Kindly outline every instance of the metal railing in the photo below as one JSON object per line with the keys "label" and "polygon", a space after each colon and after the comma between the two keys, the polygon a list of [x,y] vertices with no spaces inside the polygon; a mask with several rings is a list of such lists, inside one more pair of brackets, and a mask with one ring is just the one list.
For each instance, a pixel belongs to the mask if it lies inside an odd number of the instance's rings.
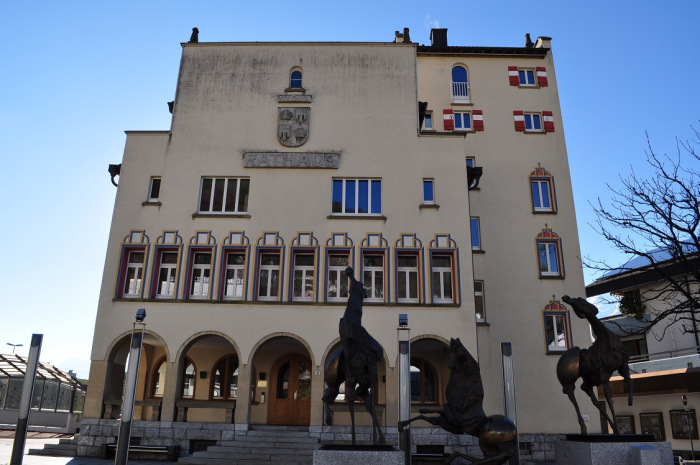
{"label": "metal railing", "polygon": [[452,81],[451,84],[451,90],[452,100],[455,102],[459,102],[466,103],[470,102],[469,89],[468,82],[456,82]]}
{"label": "metal railing", "polygon": [[673,358],[690,355],[700,354],[700,346],[694,346],[685,348],[646,354],[631,356],[628,363],[633,363],[640,362]]}

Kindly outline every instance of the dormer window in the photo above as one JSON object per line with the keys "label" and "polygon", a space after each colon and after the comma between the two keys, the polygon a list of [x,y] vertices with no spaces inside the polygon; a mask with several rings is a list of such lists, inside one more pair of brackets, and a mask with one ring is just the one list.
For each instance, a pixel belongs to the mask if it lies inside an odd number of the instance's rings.
{"label": "dormer window", "polygon": [[293,89],[301,89],[302,87],[302,71],[297,69],[293,69],[290,75],[290,88]]}

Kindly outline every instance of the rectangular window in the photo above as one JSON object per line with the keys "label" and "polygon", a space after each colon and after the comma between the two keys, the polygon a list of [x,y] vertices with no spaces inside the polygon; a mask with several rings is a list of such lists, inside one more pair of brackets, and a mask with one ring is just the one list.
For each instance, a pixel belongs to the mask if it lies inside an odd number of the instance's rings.
{"label": "rectangular window", "polygon": [[223,299],[228,300],[243,300],[245,296],[245,251],[230,251],[225,256],[225,271],[224,284]]}
{"label": "rectangular window", "polygon": [[161,251],[158,272],[156,295],[156,298],[174,298],[174,294],[177,280],[178,251]]}
{"label": "rectangular window", "polygon": [[260,253],[258,292],[257,294],[258,300],[277,300],[279,294],[280,262],[280,252],[273,253]]}
{"label": "rectangular window", "polygon": [[531,196],[533,208],[533,211],[538,212],[549,212],[553,211],[552,200],[552,189],[550,180],[530,180],[531,192]]}
{"label": "rectangular window", "polygon": [[367,292],[367,296],[364,301],[384,302],[384,278],[385,274],[384,267],[384,255],[364,253],[363,256],[363,284]]}
{"label": "rectangular window", "polygon": [[140,297],[143,275],[143,270],[145,255],[144,250],[133,250],[128,252],[127,262],[123,282],[122,297],[129,298],[136,298]]}
{"label": "rectangular window", "polygon": [[474,168],[475,166],[475,158],[473,157],[467,157],[466,160],[466,166]]}
{"label": "rectangular window", "polygon": [[460,112],[454,111],[454,130],[470,131],[473,129],[472,124],[472,117],[470,112]]}
{"label": "rectangular window", "polygon": [[470,220],[471,244],[472,250],[481,250],[479,218],[473,217]]}
{"label": "rectangular window", "polygon": [[332,191],[332,214],[369,215],[381,215],[381,180],[359,179],[334,179]]}
{"label": "rectangular window", "polygon": [[226,214],[243,213],[247,212],[250,178],[212,178],[206,177],[202,179],[200,193],[199,207],[198,212],[203,213]]}
{"label": "rectangular window", "polygon": [[544,313],[545,323],[545,330],[547,349],[548,352],[566,351],[569,347],[567,335],[567,315],[564,313]]}
{"label": "rectangular window", "polygon": [[539,271],[541,276],[561,276],[561,269],[559,259],[559,243],[557,242],[537,241],[537,245],[539,266]]}
{"label": "rectangular window", "polygon": [[159,195],[161,183],[161,177],[152,177],[150,182],[148,200],[150,202],[157,202],[159,198]]}
{"label": "rectangular window", "polygon": [[454,303],[453,286],[453,282],[452,255],[432,255],[432,285],[433,301],[436,303]]}
{"label": "rectangular window", "polygon": [[535,69],[518,69],[519,83],[520,86],[535,86],[536,82],[535,81]]}
{"label": "rectangular window", "polygon": [[433,123],[432,114],[431,112],[427,112],[424,116],[423,127],[424,130],[433,130]]}
{"label": "rectangular window", "polygon": [[295,301],[312,301],[314,297],[315,269],[315,257],[313,253],[294,253],[293,266],[294,266],[293,275],[293,290],[292,299]]}
{"label": "rectangular window", "polygon": [[345,270],[349,265],[349,255],[346,253],[331,253],[328,257],[327,301],[342,301],[348,299],[349,279],[345,274]]}
{"label": "rectangular window", "polygon": [[541,115],[538,113],[524,113],[525,132],[542,132]]}
{"label": "rectangular window", "polygon": [[194,252],[191,265],[191,277],[189,293],[189,298],[194,299],[206,299],[209,295],[211,272],[211,262],[212,256],[211,252]]}
{"label": "rectangular window", "polygon": [[484,282],[479,280],[474,280],[474,290],[475,312],[477,322],[485,322],[485,313],[484,290]]}
{"label": "rectangular window", "polygon": [[415,303],[419,303],[419,279],[418,256],[413,254],[399,254],[397,260],[398,269],[397,270],[397,302]]}
{"label": "rectangular window", "polygon": [[427,204],[431,205],[435,203],[434,188],[434,179],[423,179],[423,204]]}

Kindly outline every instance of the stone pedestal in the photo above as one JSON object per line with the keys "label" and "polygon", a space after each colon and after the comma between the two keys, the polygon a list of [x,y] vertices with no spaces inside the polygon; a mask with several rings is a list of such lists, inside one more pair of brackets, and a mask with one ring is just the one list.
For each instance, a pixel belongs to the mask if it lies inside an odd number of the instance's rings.
{"label": "stone pedestal", "polygon": [[391,445],[386,445],[376,446],[369,444],[359,444],[354,446],[341,441],[334,441],[336,442],[323,444],[320,449],[314,450],[313,455],[313,465],[355,465],[362,464],[405,465],[405,453]]}
{"label": "stone pedestal", "polygon": [[673,459],[671,445],[667,442],[654,442],[654,435],[567,435],[565,440],[556,442],[556,465],[666,465],[672,463]]}

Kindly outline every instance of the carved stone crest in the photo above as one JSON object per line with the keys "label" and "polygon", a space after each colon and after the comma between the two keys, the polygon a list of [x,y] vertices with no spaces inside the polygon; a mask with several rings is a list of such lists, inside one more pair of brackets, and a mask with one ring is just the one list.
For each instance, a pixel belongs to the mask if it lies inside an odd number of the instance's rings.
{"label": "carved stone crest", "polygon": [[309,127],[310,107],[296,107],[278,108],[278,109],[278,139],[281,144],[287,147],[298,147],[302,145],[308,140],[309,134]]}

